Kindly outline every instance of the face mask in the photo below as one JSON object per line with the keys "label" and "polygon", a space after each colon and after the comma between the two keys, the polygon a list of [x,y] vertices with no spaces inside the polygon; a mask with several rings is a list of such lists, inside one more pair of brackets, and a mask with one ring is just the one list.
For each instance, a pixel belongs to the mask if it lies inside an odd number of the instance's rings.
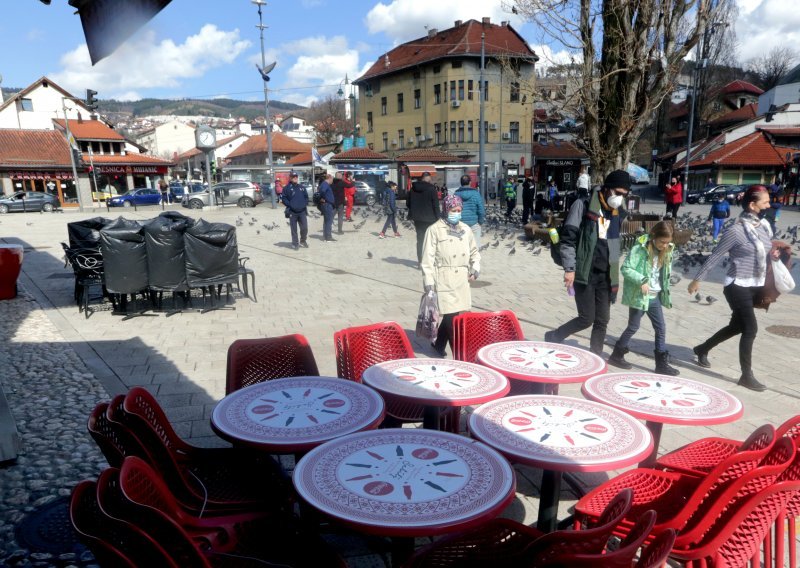
{"label": "face mask", "polygon": [[461,217],[461,213],[459,212],[450,212],[447,216],[447,221],[451,224],[455,225],[456,224],[460,221]]}
{"label": "face mask", "polygon": [[617,209],[622,206],[624,202],[624,197],[617,195],[613,195],[607,199],[607,203],[609,207],[613,209]]}

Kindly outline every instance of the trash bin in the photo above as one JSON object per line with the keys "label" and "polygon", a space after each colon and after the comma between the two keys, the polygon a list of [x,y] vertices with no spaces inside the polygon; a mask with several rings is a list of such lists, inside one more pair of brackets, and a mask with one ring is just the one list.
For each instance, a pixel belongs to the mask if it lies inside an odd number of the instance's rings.
{"label": "trash bin", "polygon": [[120,294],[131,294],[140,292],[148,287],[148,270],[145,240],[143,230],[145,223],[123,219],[121,216],[100,230],[100,247],[103,257],[105,272],[105,284],[108,292]]}
{"label": "trash bin", "polygon": [[185,216],[177,212],[166,212],[144,226],[148,281],[149,288],[158,291],[184,291],[188,289],[185,258],[184,235],[185,231],[194,224],[194,219]]}
{"label": "trash bin", "polygon": [[17,289],[16,285],[18,277],[20,273],[23,259],[23,246],[18,244],[0,244],[0,300],[11,299],[15,298],[17,294]]}
{"label": "trash bin", "polygon": [[100,230],[113,221],[103,217],[95,217],[89,219],[68,223],[67,226],[70,248],[91,248],[98,249],[100,246]]}
{"label": "trash bin", "polygon": [[200,218],[192,227],[186,229],[184,239],[187,281],[190,287],[199,287],[238,282],[238,249],[235,226],[223,223],[210,223]]}

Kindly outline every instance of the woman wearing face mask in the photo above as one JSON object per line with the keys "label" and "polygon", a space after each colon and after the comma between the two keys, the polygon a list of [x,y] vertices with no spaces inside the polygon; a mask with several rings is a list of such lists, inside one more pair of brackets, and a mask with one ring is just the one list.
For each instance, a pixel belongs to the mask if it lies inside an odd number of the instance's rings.
{"label": "woman wearing face mask", "polygon": [[544,333],[545,341],[559,343],[571,335],[591,326],[590,350],[598,355],[602,354],[610,312],[610,304],[615,301],[619,285],[620,231],[625,212],[623,206],[625,197],[630,190],[630,176],[626,171],[616,170],[606,176],[603,186],[592,191],[588,200],[578,199],[571,206],[560,237],[560,250],[564,272],[564,286],[574,294],[578,316],[554,330]]}
{"label": "woman wearing face mask", "polygon": [[693,348],[700,366],[710,368],[708,353],[719,344],[740,334],[739,357],[742,374],[737,384],[752,390],[762,391],[767,388],[755,378],[752,371],[752,350],[757,331],[757,322],[754,310],[754,299],[765,283],[767,264],[771,257],[776,260],[781,252],[772,248],[772,231],[767,221],[759,217],[760,213],[770,208],[770,193],[764,185],[752,185],[746,191],[742,200],[742,212],[734,224],[722,234],[720,241],[688,287],[689,294],[693,295],[698,292],[700,283],[708,273],[726,254],[730,255],[724,286],[724,295],[732,311],[731,319],[728,325],[721,329],[705,342]]}
{"label": "woman wearing face mask", "polygon": [[446,356],[445,347],[448,341],[452,344],[452,320],[457,314],[471,309],[471,293],[469,283],[477,279],[480,271],[480,256],[471,228],[460,221],[463,204],[461,198],[455,195],[449,195],[444,200],[444,211],[442,217],[427,229],[423,245],[421,263],[425,291],[434,290],[437,294],[439,311],[441,318],[438,334],[433,346],[439,356]]}

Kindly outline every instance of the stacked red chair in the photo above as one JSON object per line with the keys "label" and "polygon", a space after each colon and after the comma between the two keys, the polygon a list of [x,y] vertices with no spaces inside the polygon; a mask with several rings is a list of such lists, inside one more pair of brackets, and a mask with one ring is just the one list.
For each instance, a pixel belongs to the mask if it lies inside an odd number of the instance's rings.
{"label": "stacked red chair", "polygon": [[490,344],[507,341],[516,341],[525,339],[519,322],[515,314],[508,310],[493,312],[467,312],[457,315],[453,320],[453,359],[473,363],[477,363],[477,353],[483,347]]}
{"label": "stacked red chair", "polygon": [[299,334],[278,337],[255,339],[244,339],[233,341],[228,350],[226,376],[226,395],[250,385],[274,379],[299,376],[319,376],[317,364],[307,339]]}

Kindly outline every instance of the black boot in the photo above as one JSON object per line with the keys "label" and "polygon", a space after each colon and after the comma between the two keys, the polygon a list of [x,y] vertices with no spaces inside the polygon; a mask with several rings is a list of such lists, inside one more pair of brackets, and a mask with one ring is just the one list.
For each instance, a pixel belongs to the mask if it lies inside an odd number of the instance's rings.
{"label": "black boot", "polygon": [[758,381],[754,376],[751,369],[750,371],[743,371],[742,375],[738,381],[738,385],[742,386],[748,389],[759,392],[766,390],[766,386]]}
{"label": "black boot", "polygon": [[632,368],[632,365],[624,359],[624,355],[628,353],[630,349],[621,347],[616,344],[612,353],[609,357],[607,361],[610,365],[627,370]]}
{"label": "black boot", "polygon": [[669,363],[669,353],[666,351],[662,351],[654,350],[656,365],[654,373],[675,376],[680,374],[679,370],[670,366]]}
{"label": "black boot", "polygon": [[702,346],[704,345],[700,345],[693,348],[693,351],[697,357],[697,364],[702,367],[706,368],[710,368],[711,366],[707,356],[709,352]]}

